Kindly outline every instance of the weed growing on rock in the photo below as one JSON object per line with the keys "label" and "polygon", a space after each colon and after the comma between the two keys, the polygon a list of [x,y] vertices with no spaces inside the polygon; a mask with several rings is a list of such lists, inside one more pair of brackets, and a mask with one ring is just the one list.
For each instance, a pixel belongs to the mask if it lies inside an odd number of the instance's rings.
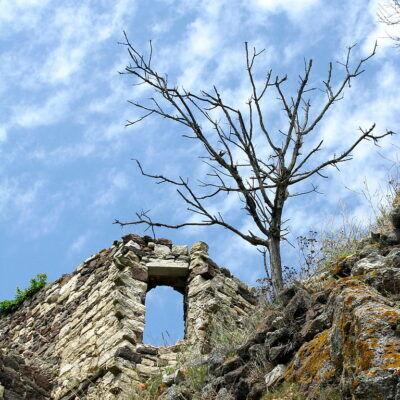
{"label": "weed growing on rock", "polygon": [[262,399],[263,400],[306,400],[306,397],[300,393],[298,389],[298,385],[297,385],[293,383],[284,383],[273,391],[273,392],[266,393]]}
{"label": "weed growing on rock", "polygon": [[14,300],[7,300],[0,302],[0,316],[3,316],[9,314],[14,311],[27,299],[31,297],[46,285],[47,274],[39,274],[35,276],[37,277],[31,279],[30,286],[26,289],[21,290],[18,286],[17,289],[17,293]]}
{"label": "weed growing on rock", "polygon": [[208,376],[208,370],[207,365],[200,365],[200,366],[189,368],[190,369],[184,371],[185,375],[186,375],[187,381],[191,390],[195,392],[200,392],[201,390],[204,386],[207,380]]}
{"label": "weed growing on rock", "polygon": [[[284,383],[277,388],[271,392],[265,394],[262,400],[306,400],[306,397],[301,393],[299,389],[299,385],[295,383]],[[322,389],[319,395],[316,400],[342,400],[343,398],[338,389],[330,388]]]}

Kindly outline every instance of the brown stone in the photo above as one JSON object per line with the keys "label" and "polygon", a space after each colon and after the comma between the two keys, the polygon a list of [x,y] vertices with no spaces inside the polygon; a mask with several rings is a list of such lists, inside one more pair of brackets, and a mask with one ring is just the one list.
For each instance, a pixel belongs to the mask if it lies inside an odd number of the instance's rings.
{"label": "brown stone", "polygon": [[146,241],[140,236],[136,234],[127,234],[122,237],[123,243],[125,244],[132,240],[133,241],[139,244],[140,246],[145,247],[146,245]]}
{"label": "brown stone", "polygon": [[165,245],[171,247],[172,247],[172,241],[168,239],[162,238],[157,238],[159,239],[155,239],[154,242],[156,244]]}
{"label": "brown stone", "polygon": [[132,277],[137,280],[144,282],[148,282],[148,280],[149,276],[147,271],[143,269],[137,268],[133,268],[131,271]]}
{"label": "brown stone", "polygon": [[190,277],[189,279],[193,279],[196,275],[200,275],[205,279],[212,279],[216,274],[216,273],[210,264],[203,264],[195,267],[191,270]]}

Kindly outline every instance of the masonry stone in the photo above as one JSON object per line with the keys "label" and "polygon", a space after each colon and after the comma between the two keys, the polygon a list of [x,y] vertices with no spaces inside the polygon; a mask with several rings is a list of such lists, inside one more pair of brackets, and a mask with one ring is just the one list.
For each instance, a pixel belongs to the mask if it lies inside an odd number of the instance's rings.
{"label": "masonry stone", "polygon": [[[215,323],[225,318],[239,321],[241,316],[250,313],[255,303],[252,290],[210,259],[207,244],[203,242],[194,243],[191,247],[189,256],[188,246],[174,245],[167,239],[155,239],[129,233],[110,247],[86,259],[73,273],[64,275],[41,290],[14,312],[0,319],[0,337],[1,349],[22,359],[35,374],[29,377],[29,382],[40,391],[39,399],[71,400],[77,395],[84,397],[88,395],[104,399],[130,399],[140,391],[140,387],[150,377],[176,365],[181,349],[190,347],[192,352],[207,353],[207,341]],[[143,343],[146,308],[146,294],[153,288],[162,285],[170,286],[183,294],[185,335],[183,340],[172,346],[151,346]],[[0,400],[12,398],[13,388],[7,386],[7,382],[0,382]],[[174,375],[165,379],[176,381],[179,377]]]}

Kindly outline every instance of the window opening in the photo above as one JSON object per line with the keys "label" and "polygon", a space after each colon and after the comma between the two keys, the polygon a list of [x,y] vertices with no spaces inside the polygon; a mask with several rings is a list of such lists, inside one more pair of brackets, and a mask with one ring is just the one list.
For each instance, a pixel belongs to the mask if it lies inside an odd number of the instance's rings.
{"label": "window opening", "polygon": [[168,286],[159,286],[149,291],[146,296],[146,306],[145,325],[143,343],[158,346],[169,346],[174,344],[184,338],[183,295],[172,288]]}

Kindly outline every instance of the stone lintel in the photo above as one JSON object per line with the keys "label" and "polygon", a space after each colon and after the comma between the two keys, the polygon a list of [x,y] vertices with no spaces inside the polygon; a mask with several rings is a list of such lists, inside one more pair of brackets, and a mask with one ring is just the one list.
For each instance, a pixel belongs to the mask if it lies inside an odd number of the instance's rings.
{"label": "stone lintel", "polygon": [[186,277],[189,273],[189,267],[188,263],[178,262],[173,262],[166,260],[156,260],[148,263],[146,265],[148,269],[148,273],[150,278],[159,277]]}

